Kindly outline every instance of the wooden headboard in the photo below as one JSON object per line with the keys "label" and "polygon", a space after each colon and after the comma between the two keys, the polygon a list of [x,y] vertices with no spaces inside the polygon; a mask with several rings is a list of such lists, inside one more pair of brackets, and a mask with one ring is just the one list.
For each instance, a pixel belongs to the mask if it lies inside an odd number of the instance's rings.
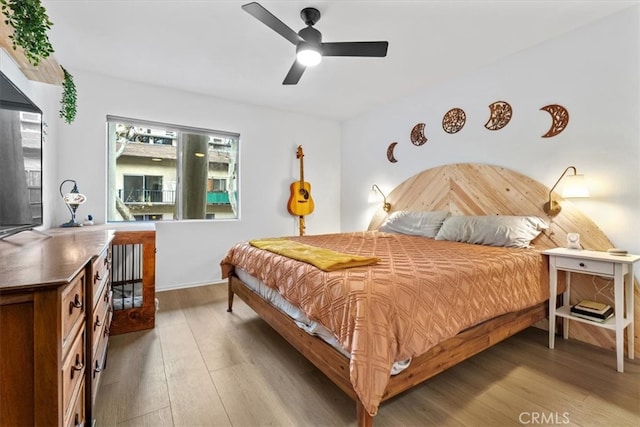
{"label": "wooden headboard", "polygon": [[[555,218],[547,217],[542,208],[548,198],[549,188],[531,178],[506,168],[483,164],[458,163],[441,166],[426,170],[407,179],[390,192],[386,199],[391,205],[391,212],[400,210],[423,211],[447,210],[453,215],[535,215],[544,219],[551,227],[533,241],[534,247],[542,249],[566,246],[566,234],[572,232],[579,232],[582,248],[603,251],[614,246],[604,233],[569,201],[563,200],[559,194],[554,193],[554,200],[561,202],[562,210]],[[576,274],[572,278],[572,302],[576,299],[592,299],[613,304],[612,280]],[[615,349],[615,335],[608,330],[586,326],[578,322],[571,322],[570,337],[611,349]],[[379,208],[374,215],[369,225],[370,230],[378,228],[389,214]],[[640,331],[640,291],[635,285],[635,330]],[[635,355],[640,357],[640,340],[635,340]]]}

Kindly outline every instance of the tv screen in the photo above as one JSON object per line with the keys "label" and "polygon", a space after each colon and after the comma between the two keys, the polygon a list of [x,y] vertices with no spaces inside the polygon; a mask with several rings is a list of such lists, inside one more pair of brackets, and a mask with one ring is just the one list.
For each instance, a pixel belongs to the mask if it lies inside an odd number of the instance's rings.
{"label": "tv screen", "polygon": [[0,71],[0,239],[7,237],[20,231],[32,229],[43,224],[42,191],[42,111]]}

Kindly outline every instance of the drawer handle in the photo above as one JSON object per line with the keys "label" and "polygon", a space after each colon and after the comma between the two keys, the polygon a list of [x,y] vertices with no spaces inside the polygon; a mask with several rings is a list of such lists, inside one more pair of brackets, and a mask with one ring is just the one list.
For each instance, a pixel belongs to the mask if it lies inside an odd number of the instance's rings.
{"label": "drawer handle", "polygon": [[74,425],[77,427],[84,427],[84,423],[81,421],[80,416],[78,413],[75,413],[74,420]]}
{"label": "drawer handle", "polygon": [[83,308],[83,304],[80,300],[80,298],[79,294],[75,294],[74,299],[71,303],[70,301],[70,310],[69,308],[70,313],[72,312],[74,308],[82,309]]}
{"label": "drawer handle", "polygon": [[76,360],[75,365],[72,366],[71,373],[71,379],[73,379],[75,370],[76,371],[81,371],[84,367],[84,365],[80,359],[80,355],[78,354],[76,354]]}
{"label": "drawer handle", "polygon": [[100,272],[96,272],[94,280],[94,283],[99,281],[102,280],[102,277],[100,277]]}
{"label": "drawer handle", "polygon": [[96,316],[96,320],[94,324],[94,332],[96,328],[102,326],[103,324],[104,323],[100,321],[99,316]]}
{"label": "drawer handle", "polygon": [[110,331],[108,327],[106,328],[105,328],[103,332],[103,336],[105,336],[105,337],[109,335]]}
{"label": "drawer handle", "polygon": [[579,265],[581,267],[585,267],[586,266],[584,262],[580,262]]}
{"label": "drawer handle", "polygon": [[95,380],[96,375],[103,371],[104,370],[104,366],[100,366],[99,362],[97,360],[95,363],[95,367],[93,371],[93,377]]}
{"label": "drawer handle", "polygon": [[111,258],[109,257],[105,257],[104,260],[104,265],[109,265],[111,262]]}

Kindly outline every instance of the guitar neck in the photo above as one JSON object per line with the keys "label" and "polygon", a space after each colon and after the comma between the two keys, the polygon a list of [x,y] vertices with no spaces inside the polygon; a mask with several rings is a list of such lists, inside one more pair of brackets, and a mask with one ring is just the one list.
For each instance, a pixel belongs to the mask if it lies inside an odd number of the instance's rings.
{"label": "guitar neck", "polygon": [[300,182],[301,186],[303,185],[304,181],[304,174],[303,159],[304,155],[302,150],[302,146],[298,146],[297,152],[296,154],[300,161]]}

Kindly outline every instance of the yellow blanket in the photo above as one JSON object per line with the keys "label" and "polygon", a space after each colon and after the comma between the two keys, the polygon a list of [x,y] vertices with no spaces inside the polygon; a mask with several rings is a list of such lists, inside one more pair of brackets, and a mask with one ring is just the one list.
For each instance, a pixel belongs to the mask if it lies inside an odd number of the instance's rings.
{"label": "yellow blanket", "polygon": [[311,264],[324,271],[334,271],[347,268],[377,264],[381,258],[373,257],[367,257],[337,252],[331,250],[305,244],[284,238],[268,238],[266,239],[256,239],[249,242],[252,246],[294,259]]}

